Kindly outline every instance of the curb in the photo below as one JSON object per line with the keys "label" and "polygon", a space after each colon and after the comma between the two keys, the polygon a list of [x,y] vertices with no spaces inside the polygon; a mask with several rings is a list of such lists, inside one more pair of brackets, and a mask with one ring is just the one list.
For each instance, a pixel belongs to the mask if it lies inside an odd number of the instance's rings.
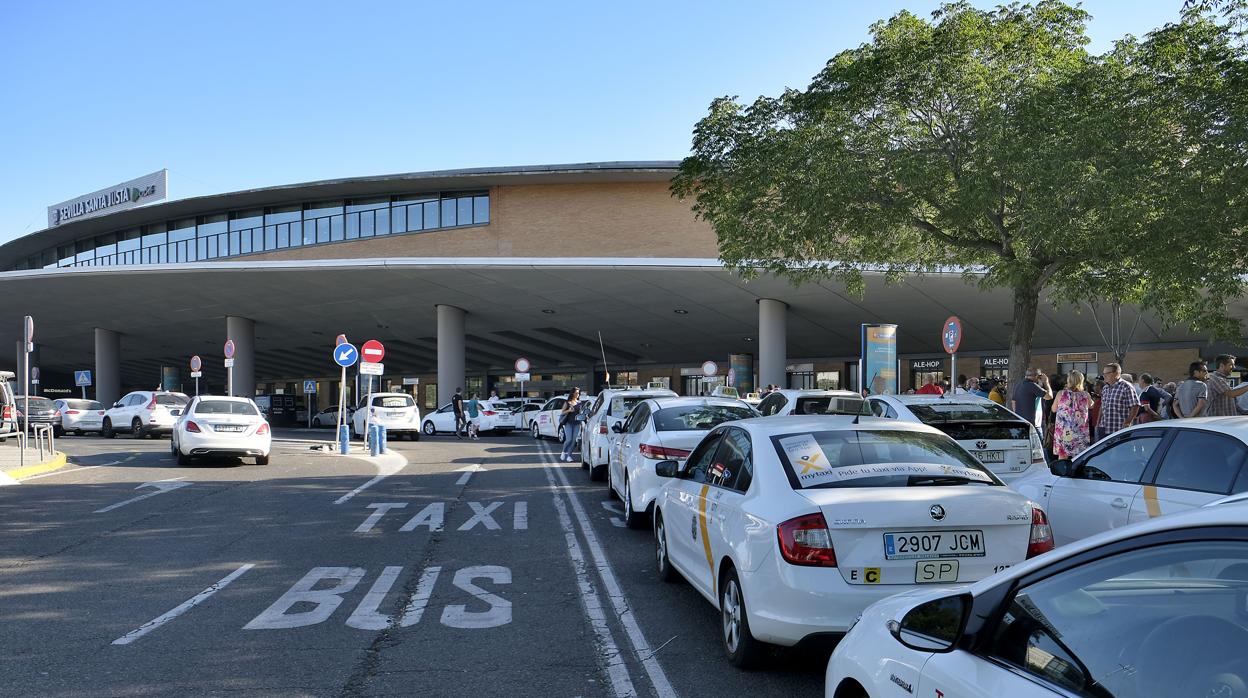
{"label": "curb", "polygon": [[64,453],[59,453],[54,459],[47,463],[10,470],[3,472],[8,476],[17,480],[27,477],[54,471],[68,466],[67,455]]}

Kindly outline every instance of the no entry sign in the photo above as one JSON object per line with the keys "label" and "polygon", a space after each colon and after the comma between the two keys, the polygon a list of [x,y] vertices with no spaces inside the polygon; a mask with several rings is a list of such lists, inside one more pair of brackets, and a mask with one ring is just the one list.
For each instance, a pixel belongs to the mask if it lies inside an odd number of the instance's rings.
{"label": "no entry sign", "polygon": [[383,360],[385,353],[383,344],[376,340],[370,340],[361,345],[361,353],[362,361],[372,363],[379,363]]}

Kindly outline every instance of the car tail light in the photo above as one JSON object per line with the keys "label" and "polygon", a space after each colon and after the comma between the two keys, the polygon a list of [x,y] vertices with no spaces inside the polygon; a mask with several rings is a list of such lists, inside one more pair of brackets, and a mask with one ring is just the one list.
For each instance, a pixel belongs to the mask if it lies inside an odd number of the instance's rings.
{"label": "car tail light", "polygon": [[103,416],[105,415],[105,411],[102,410],[98,412],[99,416]]}
{"label": "car tail light", "polygon": [[598,426],[597,433],[601,435],[605,435],[609,433],[609,430],[606,422],[601,422]]}
{"label": "car tail light", "polygon": [[186,431],[193,433],[201,433],[200,427],[193,421],[188,420],[186,423]]}
{"label": "car tail light", "polygon": [[780,551],[784,559],[791,564],[803,566],[836,567],[837,562],[826,521],[822,513],[816,513],[798,517],[779,524],[777,528]]}
{"label": "car tail light", "polygon": [[266,423],[262,423],[259,427],[256,432],[257,435],[262,435],[270,433],[270,428],[267,422]]}
{"label": "car tail light", "polygon": [[66,415],[77,415],[81,413],[79,410],[74,410],[70,409],[72,410],[67,410],[63,413]]}
{"label": "car tail light", "polygon": [[1031,449],[1031,463],[1033,464],[1046,462],[1043,442],[1037,430],[1033,428],[1031,431],[1031,437],[1030,441]]}
{"label": "car tail light", "polygon": [[643,443],[639,446],[639,450],[643,457],[659,460],[669,460],[674,459],[678,460],[687,458],[690,454],[689,450],[662,447]]}
{"label": "car tail light", "polygon": [[1044,511],[1037,507],[1033,507],[1029,543],[1026,558],[1031,558],[1053,550],[1055,545],[1050,524]]}
{"label": "car tail light", "polygon": [[156,395],[155,397],[154,393],[146,408],[148,410],[154,410],[157,405]]}
{"label": "car tail light", "polygon": [[484,410],[483,409],[482,414],[486,416],[495,416],[497,413],[493,411],[488,410]]}

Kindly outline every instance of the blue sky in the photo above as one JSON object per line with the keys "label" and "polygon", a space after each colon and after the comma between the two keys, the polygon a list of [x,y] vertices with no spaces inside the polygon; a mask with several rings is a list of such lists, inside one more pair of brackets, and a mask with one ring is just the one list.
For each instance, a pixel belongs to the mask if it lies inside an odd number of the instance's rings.
{"label": "blue sky", "polygon": [[[123,2],[8,2],[0,33],[0,242],[44,228],[48,205],[166,167],[171,198],[330,178],[466,167],[681,158],[688,152],[691,128],[716,96],[776,94],[786,86],[803,87],[837,51],[863,43],[870,24],[904,8],[926,16],[938,2],[759,1],[512,2],[440,3],[229,0],[195,3],[131,1]],[[1089,32],[1098,52],[1126,33],[1141,34],[1177,17],[1183,0],[1097,0],[1083,4],[1094,16]]]}

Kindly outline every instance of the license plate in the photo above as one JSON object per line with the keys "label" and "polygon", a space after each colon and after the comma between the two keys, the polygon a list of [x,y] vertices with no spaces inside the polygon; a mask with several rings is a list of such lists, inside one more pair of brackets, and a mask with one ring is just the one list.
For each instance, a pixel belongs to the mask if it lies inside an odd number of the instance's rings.
{"label": "license plate", "polygon": [[988,450],[986,451],[972,451],[972,455],[976,457],[980,462],[985,464],[994,463],[1005,463],[1005,452],[1002,450]]}
{"label": "license plate", "polygon": [[920,584],[927,583],[945,583],[957,581],[959,569],[959,561],[955,559],[945,559],[941,560],[928,560],[916,562],[915,582]]}
{"label": "license plate", "polygon": [[386,413],[387,417],[395,418],[399,418],[405,416],[405,412],[401,410],[397,410],[395,411],[390,411]]}
{"label": "license plate", "polygon": [[216,425],[213,430],[220,432],[240,432],[244,431],[245,427],[240,425]]}
{"label": "license plate", "polygon": [[982,530],[952,530],[935,532],[897,532],[884,534],[885,557],[889,560],[953,558],[960,557],[982,557],[986,555]]}

